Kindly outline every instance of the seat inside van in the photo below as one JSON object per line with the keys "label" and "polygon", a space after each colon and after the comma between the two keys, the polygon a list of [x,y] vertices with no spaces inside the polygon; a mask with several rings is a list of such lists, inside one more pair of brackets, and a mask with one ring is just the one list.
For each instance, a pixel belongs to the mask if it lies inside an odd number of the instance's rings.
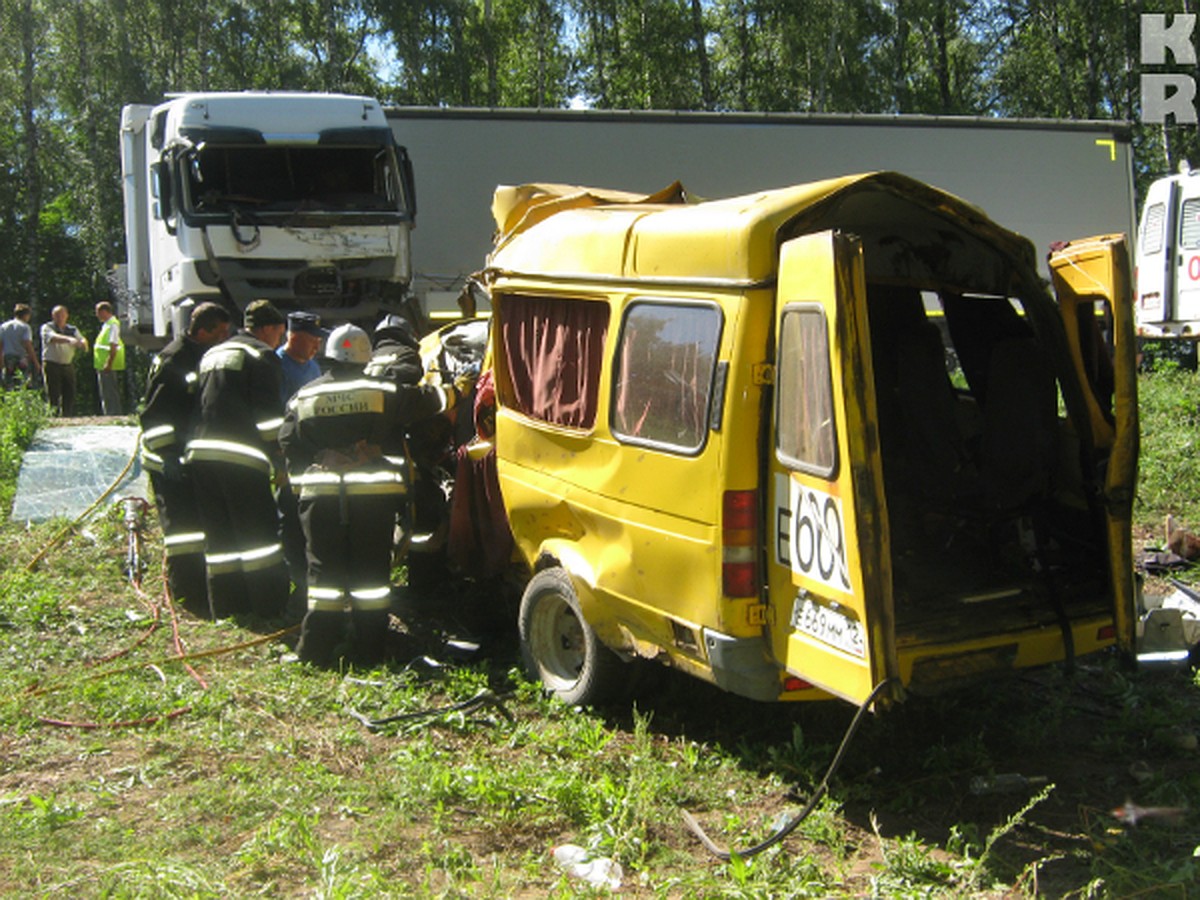
{"label": "seat inside van", "polygon": [[1032,616],[1055,622],[1059,605],[1054,576],[1071,571],[1073,577],[1095,578],[1096,517],[1073,487],[1079,485],[1078,459],[1066,454],[1065,420],[1060,420],[1057,382],[1049,355],[1017,303],[1008,298],[922,291],[912,286],[868,283],[867,308],[885,497],[892,548],[893,592],[899,626],[922,630],[934,625],[968,629],[981,603],[1011,604],[1014,621]]}

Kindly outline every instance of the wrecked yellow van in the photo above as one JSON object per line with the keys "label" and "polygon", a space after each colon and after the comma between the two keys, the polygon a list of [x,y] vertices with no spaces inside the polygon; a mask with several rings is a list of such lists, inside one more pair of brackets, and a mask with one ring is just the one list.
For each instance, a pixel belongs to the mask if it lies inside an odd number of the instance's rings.
{"label": "wrecked yellow van", "polygon": [[1132,650],[1135,589],[1129,531],[1138,437],[1128,264],[1122,236],[1097,238],[1057,248],[1050,263],[1057,301],[1039,275],[1033,246],[960,199],[896,173],[875,172],[710,202],[689,203],[678,184],[654,197],[546,185],[499,189],[494,206],[499,232],[486,274],[493,306],[492,351],[497,394],[496,465],[509,524],[529,577],[521,603],[520,636],[526,662],[548,689],[570,703],[595,703],[621,685],[625,660],[655,658],[734,693],[761,700],[843,699],[860,704],[876,690],[885,702],[1018,668],[1069,660],[1114,644]]}

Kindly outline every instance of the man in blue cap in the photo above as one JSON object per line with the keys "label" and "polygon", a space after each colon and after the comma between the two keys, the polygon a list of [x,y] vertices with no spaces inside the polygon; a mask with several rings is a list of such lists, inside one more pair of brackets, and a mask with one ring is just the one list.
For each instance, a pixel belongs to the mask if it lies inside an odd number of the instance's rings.
{"label": "man in blue cap", "polygon": [[[295,311],[287,314],[287,340],[276,351],[282,366],[281,398],[284,405],[304,386],[322,375],[322,370],[316,359],[329,332],[322,324],[319,316],[311,312]],[[287,614],[301,617],[306,607],[307,577],[307,562],[305,552],[305,542],[298,514],[297,499],[284,477],[277,480],[276,500],[279,510],[282,540],[290,578],[295,588],[290,597]]]}
{"label": "man in blue cap", "polygon": [[287,340],[276,352],[282,364],[283,377],[281,401],[285,404],[301,387],[323,374],[316,359],[329,332],[322,324],[319,316],[310,312],[296,311],[287,314]]}

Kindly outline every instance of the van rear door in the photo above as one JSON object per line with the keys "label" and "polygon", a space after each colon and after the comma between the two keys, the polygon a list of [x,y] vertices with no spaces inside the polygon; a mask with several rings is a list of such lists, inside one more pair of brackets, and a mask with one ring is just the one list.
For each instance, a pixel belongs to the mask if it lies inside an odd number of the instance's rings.
{"label": "van rear door", "polygon": [[1189,176],[1178,184],[1172,183],[1173,188],[1171,204],[1178,217],[1177,227],[1167,233],[1175,247],[1174,285],[1175,291],[1173,299],[1168,294],[1167,317],[1182,322],[1194,322],[1200,319],[1200,184],[1195,177]]}
{"label": "van rear door", "polygon": [[767,553],[770,637],[775,658],[793,676],[852,702],[861,703],[894,668],[886,660],[895,658],[890,569],[870,363],[862,253],[857,239],[835,232],[823,232],[792,239],[781,246],[775,316],[776,352],[767,498],[772,544]]}
{"label": "van rear door", "polygon": [[1117,645],[1132,653],[1135,639],[1135,591],[1132,552],[1132,506],[1136,484],[1139,443],[1135,327],[1127,246],[1123,235],[1108,235],[1073,241],[1051,253],[1049,264],[1076,376],[1084,392],[1089,448],[1096,459],[1104,459],[1104,510]]}
{"label": "van rear door", "polygon": [[1175,242],[1179,186],[1174,176],[1155,181],[1150,187],[1143,209],[1138,231],[1137,306],[1139,322],[1156,326],[1173,317],[1175,305],[1173,298],[1176,266]]}

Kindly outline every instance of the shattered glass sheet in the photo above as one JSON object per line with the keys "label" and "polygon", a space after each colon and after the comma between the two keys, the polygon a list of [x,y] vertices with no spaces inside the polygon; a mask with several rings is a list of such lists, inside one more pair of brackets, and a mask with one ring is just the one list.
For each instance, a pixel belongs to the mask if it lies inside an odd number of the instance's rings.
{"label": "shattered glass sheet", "polygon": [[[44,428],[39,431],[25,454],[19,475],[12,513],[12,520],[39,522],[58,516],[74,518],[94,503],[124,469],[135,449],[139,429],[132,426],[68,426]],[[132,495],[149,499],[149,483],[138,459],[108,499],[113,502],[122,497]]]}

